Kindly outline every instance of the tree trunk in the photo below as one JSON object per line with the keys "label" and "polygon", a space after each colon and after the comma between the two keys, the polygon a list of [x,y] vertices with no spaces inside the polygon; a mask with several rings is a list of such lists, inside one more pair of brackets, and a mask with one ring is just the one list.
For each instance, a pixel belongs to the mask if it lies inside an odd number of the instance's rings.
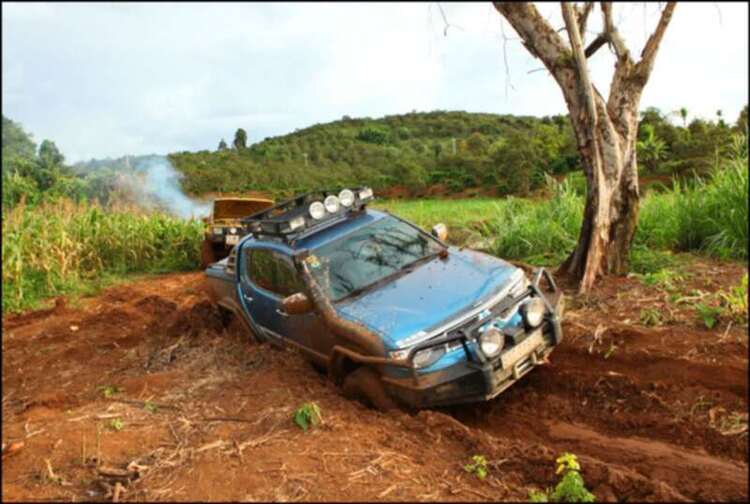
{"label": "tree trunk", "polygon": [[587,191],[583,222],[577,246],[559,269],[580,281],[580,291],[586,291],[592,287],[597,277],[610,273],[619,274],[627,273],[629,265],[629,252],[636,228],[639,204],[638,176],[636,158],[637,106],[639,99],[631,96],[628,105],[629,109],[622,115],[629,118],[621,128],[617,128],[601,98],[597,95],[596,99],[597,127],[593,130],[589,129],[585,114],[575,110],[570,112],[578,142],[582,165],[587,178]]}
{"label": "tree trunk", "polygon": [[[588,1],[582,8],[567,2],[561,3],[569,44],[550,25],[530,2],[495,2],[494,6],[514,28],[531,54],[540,59],[562,89],[578,144],[582,166],[587,178],[587,193],[582,226],[577,246],[558,270],[568,273],[580,281],[579,288],[582,293],[588,291],[600,275],[627,273],[629,265],[629,253],[637,225],[639,202],[638,177],[636,159],[636,143],[640,97],[652,69],[655,56],[675,6],[675,2],[669,2],[662,12],[658,25],[646,43],[638,63],[634,62],[612,19],[612,5],[608,2],[601,2],[604,30],[585,50],[583,44],[586,22],[594,4]],[[608,100],[604,99],[590,80],[587,59],[606,43],[617,57]]]}

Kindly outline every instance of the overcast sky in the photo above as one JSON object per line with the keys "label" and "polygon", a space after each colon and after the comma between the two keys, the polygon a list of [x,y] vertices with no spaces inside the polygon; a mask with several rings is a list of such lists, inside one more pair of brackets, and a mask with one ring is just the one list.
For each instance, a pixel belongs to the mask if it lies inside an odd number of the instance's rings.
{"label": "overcast sky", "polygon": [[[437,3],[352,4],[234,3],[135,4],[79,3],[2,3],[2,113],[21,123],[37,140],[52,138],[70,161],[127,154],[166,153],[183,150],[215,149],[222,136],[230,143],[237,127],[245,127],[251,143],[346,115],[378,117],[412,111],[455,110],[541,116],[567,112],[557,85],[519,42],[515,33],[489,3],[441,4],[451,26],[444,36],[444,23]],[[657,106],[667,113],[686,106],[691,115],[714,119],[719,108],[732,123],[748,99],[748,3],[678,3],[640,107]],[[615,4],[614,17],[631,51],[637,55],[658,20],[659,4]],[[590,60],[595,83],[606,93],[614,59],[605,47]],[[543,4],[538,7],[558,27],[562,27],[559,4]],[[600,16],[598,9],[587,38],[593,40]]]}

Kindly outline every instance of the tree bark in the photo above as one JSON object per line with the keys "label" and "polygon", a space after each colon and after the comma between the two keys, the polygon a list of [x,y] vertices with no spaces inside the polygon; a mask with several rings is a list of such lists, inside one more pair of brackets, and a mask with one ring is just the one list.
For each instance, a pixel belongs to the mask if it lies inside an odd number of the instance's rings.
{"label": "tree bark", "polygon": [[[543,62],[562,90],[578,144],[582,167],[587,179],[587,192],[582,225],[577,246],[563,263],[559,271],[567,273],[579,281],[579,290],[586,293],[601,275],[624,274],[629,270],[629,253],[637,224],[639,201],[636,143],[640,97],[649,76],[657,50],[672,14],[674,2],[668,3],[661,16],[658,26],[647,42],[640,62],[634,63],[612,20],[610,3],[603,2],[601,6],[605,30],[588,49],[584,50],[584,26],[591,7],[587,5],[583,11],[566,2],[561,3],[569,43],[563,40],[531,3],[495,2],[495,7],[514,28],[529,51]],[[590,80],[586,59],[606,42],[617,56],[609,97],[605,100]]]}

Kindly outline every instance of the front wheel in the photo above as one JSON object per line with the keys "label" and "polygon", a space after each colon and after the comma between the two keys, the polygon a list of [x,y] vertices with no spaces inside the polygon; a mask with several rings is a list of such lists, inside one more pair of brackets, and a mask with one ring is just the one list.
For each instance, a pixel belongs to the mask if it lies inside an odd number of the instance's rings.
{"label": "front wheel", "polygon": [[380,378],[371,368],[365,367],[360,367],[355,370],[345,377],[342,389],[344,396],[350,399],[357,400],[369,406],[381,411],[386,411],[396,408],[396,404],[387,394]]}

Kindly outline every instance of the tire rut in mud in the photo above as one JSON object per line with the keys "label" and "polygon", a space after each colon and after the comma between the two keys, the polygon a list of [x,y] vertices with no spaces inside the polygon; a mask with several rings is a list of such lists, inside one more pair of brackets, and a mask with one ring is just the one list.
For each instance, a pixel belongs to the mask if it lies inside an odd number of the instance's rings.
{"label": "tire rut in mud", "polygon": [[[696,500],[743,500],[748,493],[747,436],[728,436],[695,418],[693,407],[697,397],[710,398],[711,407],[738,410],[746,409],[747,378],[745,370],[734,366],[710,365],[641,352],[632,354],[625,351],[608,359],[589,354],[585,348],[564,342],[552,356],[552,364],[537,369],[498,398],[487,403],[445,409],[449,414],[471,428],[503,441],[518,444],[522,460],[512,466],[523,473],[528,481],[548,481],[549,486],[555,482],[551,460],[564,451],[576,453],[582,461],[584,479],[601,499]],[[546,466],[537,466],[539,451],[547,453]]]}

